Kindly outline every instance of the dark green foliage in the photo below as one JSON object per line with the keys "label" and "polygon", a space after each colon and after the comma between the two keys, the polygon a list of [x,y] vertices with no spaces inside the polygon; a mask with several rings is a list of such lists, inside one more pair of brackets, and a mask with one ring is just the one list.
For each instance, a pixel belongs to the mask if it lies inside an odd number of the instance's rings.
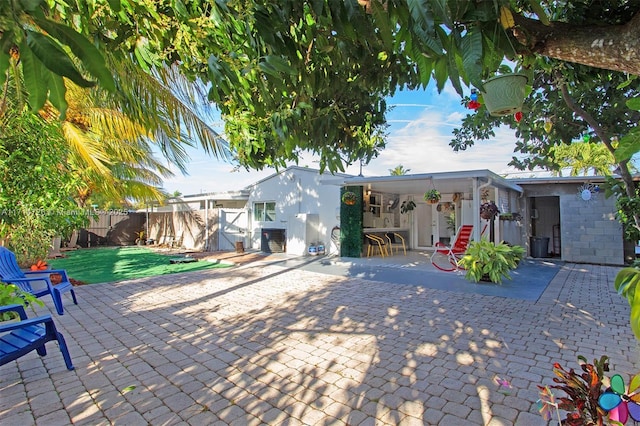
{"label": "dark green foliage", "polygon": [[345,192],[351,192],[357,194],[357,199],[355,205],[348,205],[344,203],[340,203],[340,220],[341,232],[340,255],[344,257],[353,257],[360,258],[363,244],[363,189],[361,186],[341,187],[341,199]]}
{"label": "dark green foliage", "polygon": [[84,212],[78,209],[72,197],[76,183],[73,176],[66,167],[66,145],[62,139],[57,123],[47,123],[39,117],[26,111],[14,111],[4,117],[0,131],[0,238],[5,239],[7,246],[14,251],[20,265],[26,267],[47,256],[52,237],[66,235],[86,222],[88,218]]}
{"label": "dark green foliage", "polygon": [[629,197],[621,181],[612,177],[607,177],[604,187],[606,197],[614,196],[616,200],[616,217],[623,227],[624,235],[624,240],[634,242],[640,241],[640,230],[636,225],[634,218],[634,213],[640,212],[640,189],[636,184],[634,188],[635,197]]}

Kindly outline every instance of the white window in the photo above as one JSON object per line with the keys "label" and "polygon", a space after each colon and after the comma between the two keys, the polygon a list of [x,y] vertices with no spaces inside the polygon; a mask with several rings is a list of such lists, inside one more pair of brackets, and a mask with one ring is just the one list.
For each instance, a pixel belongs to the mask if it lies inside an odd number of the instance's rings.
{"label": "white window", "polygon": [[254,221],[275,221],[275,202],[255,202],[253,206],[254,216]]}

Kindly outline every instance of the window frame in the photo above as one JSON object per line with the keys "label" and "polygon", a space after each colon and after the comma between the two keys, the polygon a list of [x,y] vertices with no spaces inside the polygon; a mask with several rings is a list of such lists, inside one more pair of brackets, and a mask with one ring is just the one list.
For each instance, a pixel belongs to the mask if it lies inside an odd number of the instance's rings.
{"label": "window frame", "polygon": [[[275,201],[253,201],[253,217],[254,221],[259,222],[275,222],[276,218],[276,205]],[[258,217],[258,212],[261,212],[260,217]]]}

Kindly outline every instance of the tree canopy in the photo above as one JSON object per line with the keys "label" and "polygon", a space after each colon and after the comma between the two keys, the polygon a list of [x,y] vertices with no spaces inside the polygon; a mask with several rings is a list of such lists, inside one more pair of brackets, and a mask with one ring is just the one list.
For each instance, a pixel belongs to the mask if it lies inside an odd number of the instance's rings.
{"label": "tree canopy", "polygon": [[106,51],[123,57],[132,56],[143,69],[176,62],[186,75],[211,83],[209,98],[222,111],[227,137],[241,164],[253,168],[283,164],[288,160],[296,160],[300,150],[309,150],[321,155],[321,167],[340,171],[346,163],[373,158],[384,146],[386,98],[399,88],[425,87],[433,78],[441,91],[448,80],[462,96],[464,86],[482,87],[482,82],[506,57],[528,67],[534,59],[542,56],[640,75],[639,1],[631,0],[594,1],[484,0],[370,0],[258,0],[232,1],[176,0],[172,1],[122,0],[64,1],[58,0],[11,0],[0,4],[0,84],[5,79],[5,71],[21,68],[32,108],[37,111],[47,98],[64,114],[65,106],[63,76],[83,87],[98,83],[110,91],[116,86],[103,58]]}

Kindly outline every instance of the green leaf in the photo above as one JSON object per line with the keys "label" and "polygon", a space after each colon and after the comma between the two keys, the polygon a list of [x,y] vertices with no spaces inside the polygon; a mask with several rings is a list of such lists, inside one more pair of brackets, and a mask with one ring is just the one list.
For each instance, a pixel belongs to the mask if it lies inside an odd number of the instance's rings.
{"label": "green leaf", "polygon": [[640,97],[637,97],[627,100],[626,104],[628,107],[629,108],[635,110],[640,111]]}
{"label": "green leaf", "polygon": [[40,33],[27,30],[27,43],[33,53],[42,63],[48,69],[57,74],[68,78],[81,87],[92,87],[96,83],[87,80],[82,76],[64,50],[51,38]]}
{"label": "green leaf", "polygon": [[616,162],[620,162],[631,159],[631,157],[640,151],[640,129],[635,128],[619,140],[619,144],[617,148],[614,153],[615,158]]}
{"label": "green leaf", "polygon": [[470,28],[465,36],[461,40],[459,48],[462,59],[462,66],[468,79],[475,87],[482,87],[482,80],[481,76],[482,72],[482,54],[483,50],[482,43],[482,36],[481,32],[475,26]]}
{"label": "green leaf", "polygon": [[640,270],[638,269],[629,267],[621,269],[616,276],[614,282],[614,288],[620,295],[628,299],[628,301],[631,305],[635,300],[636,291],[640,283]]}
{"label": "green leaf", "polygon": [[21,4],[24,11],[30,12],[34,12],[43,2],[43,0],[21,0],[20,3]]}
{"label": "green leaf", "polygon": [[33,112],[39,111],[45,104],[47,97],[47,83],[43,76],[44,68],[41,62],[36,58],[25,40],[20,44],[20,54],[22,65],[24,84],[28,94],[28,102]]}
{"label": "green leaf", "polygon": [[635,304],[631,307],[630,320],[630,325],[634,334],[639,341],[640,339],[640,300]]}
{"label": "green leaf", "polygon": [[134,51],[134,53],[139,65],[147,72],[151,71],[149,65],[153,64],[153,59],[149,50],[146,42],[145,42],[140,39],[136,44]]}
{"label": "green leaf", "polygon": [[185,6],[184,2],[181,0],[173,0],[173,8],[177,16],[182,19],[188,18],[189,14],[187,9]]}
{"label": "green leaf", "polygon": [[120,12],[121,8],[121,1],[119,0],[108,0],[108,2],[113,12],[117,13]]}
{"label": "green leaf", "polygon": [[51,103],[60,113],[59,120],[64,120],[66,115],[66,111],[68,107],[68,104],[65,98],[66,88],[63,78],[57,75],[52,73],[48,73],[47,76],[48,80],[49,92],[49,99]]}
{"label": "green leaf", "polygon": [[268,55],[264,58],[267,63],[280,73],[284,73],[292,75],[296,75],[297,71],[289,65],[288,61],[281,57],[276,55]]}
{"label": "green leaf", "polygon": [[[447,0],[433,0],[432,3],[436,13],[436,17],[440,19],[448,28],[453,29],[454,25],[452,19],[448,9]],[[425,3],[429,3],[426,0]]]}
{"label": "green leaf", "polygon": [[549,26],[550,22],[548,16],[547,16],[545,11],[538,0],[528,0],[533,12],[537,15],[539,19],[545,26]]}
{"label": "green leaf", "polygon": [[3,85],[6,79],[7,75],[7,70],[10,66],[9,55],[1,51],[0,52],[0,86]]}
{"label": "green leaf", "polygon": [[98,79],[103,88],[111,92],[115,91],[115,85],[112,74],[106,67],[104,58],[96,47],[82,35],[69,27],[53,21],[45,19],[33,19],[37,24],[58,41],[68,46],[71,50],[81,61],[90,73]]}
{"label": "green leaf", "polygon": [[441,93],[448,78],[448,58],[445,56],[441,56],[436,62],[434,68],[434,76],[436,80],[438,92]]}
{"label": "green leaf", "polygon": [[131,385],[126,387],[120,392],[123,394],[124,394],[133,390],[137,388],[136,387],[135,385]]}
{"label": "green leaf", "polygon": [[421,27],[428,31],[432,31],[434,27],[434,19],[431,13],[430,14],[431,9],[428,0],[408,0],[407,3],[409,10],[414,21]]}

